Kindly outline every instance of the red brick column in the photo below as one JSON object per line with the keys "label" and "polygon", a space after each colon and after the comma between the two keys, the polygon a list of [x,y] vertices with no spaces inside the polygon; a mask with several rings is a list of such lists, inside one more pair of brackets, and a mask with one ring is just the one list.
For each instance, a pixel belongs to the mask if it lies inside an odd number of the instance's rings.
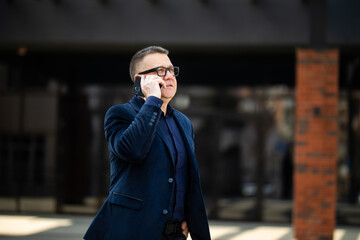
{"label": "red brick column", "polygon": [[333,239],[333,234],[335,226],[336,192],[337,155],[338,129],[337,121],[338,107],[338,88],[339,54],[338,50],[323,50],[319,51],[311,49],[298,49],[296,52],[297,63],[296,64],[296,109],[294,159],[294,199],[293,218],[294,238],[300,240],[328,240]]}

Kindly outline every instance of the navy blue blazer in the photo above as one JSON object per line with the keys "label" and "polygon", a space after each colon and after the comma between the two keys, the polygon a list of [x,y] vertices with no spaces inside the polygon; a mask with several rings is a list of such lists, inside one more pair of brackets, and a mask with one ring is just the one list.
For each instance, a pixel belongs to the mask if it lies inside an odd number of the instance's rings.
{"label": "navy blue blazer", "polygon": [[[140,97],[134,97],[129,103],[114,106],[109,109],[105,117],[105,135],[109,145],[111,175],[109,196],[95,217],[84,237],[87,240],[140,240],[144,239],[159,240],[164,227],[168,210],[173,181],[169,180],[174,177],[175,169],[169,147],[164,134],[157,126],[162,112],[160,106],[146,105]],[[192,124],[186,116],[174,109],[174,118],[178,125],[188,152],[189,166],[189,185],[185,201],[185,217],[193,240],[209,240],[210,236],[208,223],[200,184],[198,168],[194,151],[194,137]]]}

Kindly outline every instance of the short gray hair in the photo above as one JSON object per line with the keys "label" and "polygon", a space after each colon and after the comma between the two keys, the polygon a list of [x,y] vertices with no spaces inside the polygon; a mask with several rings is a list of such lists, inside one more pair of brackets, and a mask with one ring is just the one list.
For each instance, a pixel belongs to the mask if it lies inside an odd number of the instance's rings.
{"label": "short gray hair", "polygon": [[135,53],[130,62],[129,71],[132,81],[134,81],[134,79],[133,78],[136,73],[135,72],[137,65],[146,55],[153,53],[162,53],[168,55],[169,53],[170,52],[166,49],[162,47],[158,46],[150,46],[140,50],[136,53]]}

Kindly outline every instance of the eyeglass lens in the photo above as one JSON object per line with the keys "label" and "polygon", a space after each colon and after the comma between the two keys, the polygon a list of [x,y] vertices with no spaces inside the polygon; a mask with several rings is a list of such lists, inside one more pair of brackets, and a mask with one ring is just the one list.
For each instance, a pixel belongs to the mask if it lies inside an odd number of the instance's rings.
{"label": "eyeglass lens", "polygon": [[166,67],[160,67],[158,68],[157,69],[157,74],[162,77],[165,76],[167,71],[171,72],[169,73],[175,76],[177,76],[179,71],[178,72],[178,68],[174,67],[164,68]]}

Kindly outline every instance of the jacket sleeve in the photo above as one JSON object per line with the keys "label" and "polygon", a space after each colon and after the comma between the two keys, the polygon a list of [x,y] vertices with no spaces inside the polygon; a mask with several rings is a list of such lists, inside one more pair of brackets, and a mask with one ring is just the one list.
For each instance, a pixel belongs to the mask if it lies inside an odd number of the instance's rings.
{"label": "jacket sleeve", "polygon": [[105,136],[108,142],[110,152],[114,154],[119,158],[125,161],[134,163],[143,160],[149,151],[155,134],[157,125],[161,115],[161,111],[160,107],[152,105],[144,104],[137,114],[128,104],[124,105],[120,105],[112,107],[109,109],[105,117],[104,127],[105,131]]}

